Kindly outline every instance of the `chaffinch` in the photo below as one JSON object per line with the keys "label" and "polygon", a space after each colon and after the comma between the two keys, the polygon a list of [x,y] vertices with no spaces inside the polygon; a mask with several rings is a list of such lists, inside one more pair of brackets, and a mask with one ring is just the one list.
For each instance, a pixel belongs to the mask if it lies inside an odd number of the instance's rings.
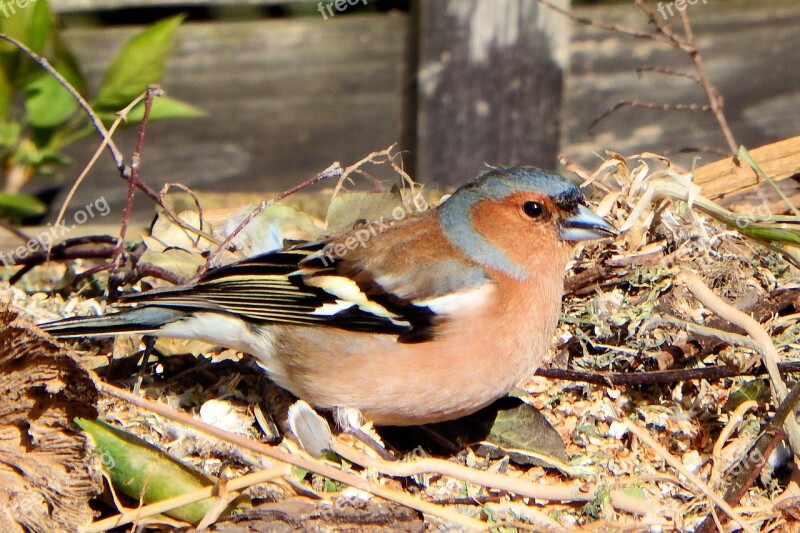
{"label": "chaffinch", "polygon": [[440,206],[385,225],[355,228],[346,234],[318,242],[294,244],[283,249],[210,270],[194,284],[130,295],[123,301],[138,304],[135,308],[104,316],[69,318],[41,326],[58,338],[116,334],[121,332],[203,340],[252,354],[274,382],[318,408],[336,410],[340,423],[353,426],[351,415],[359,413],[378,425],[413,425],[438,422],[468,415],[500,398],[535,371],[544,356],[556,327],[563,291],[563,281],[573,242],[617,235],[617,230],[587,208],[581,191],[563,177],[528,167],[492,167],[473,182],[458,189]]}

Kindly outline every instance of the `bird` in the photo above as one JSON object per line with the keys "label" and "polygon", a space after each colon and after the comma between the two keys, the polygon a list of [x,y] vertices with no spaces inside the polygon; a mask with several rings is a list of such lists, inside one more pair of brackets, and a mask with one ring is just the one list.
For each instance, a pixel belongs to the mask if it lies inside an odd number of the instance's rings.
{"label": "bird", "polygon": [[410,426],[462,418],[506,395],[533,374],[545,357],[559,318],[566,268],[576,242],[615,236],[618,230],[588,208],[580,189],[563,176],[532,167],[490,166],[471,182],[460,187],[435,208],[410,213],[313,242],[290,242],[283,248],[209,270],[191,284],[129,294],[121,300],[128,308],[102,316],[65,318],[39,326],[59,339],[125,333],[199,340],[251,354],[273,382],[320,410],[331,411],[341,427],[358,427],[365,419],[378,426]]}

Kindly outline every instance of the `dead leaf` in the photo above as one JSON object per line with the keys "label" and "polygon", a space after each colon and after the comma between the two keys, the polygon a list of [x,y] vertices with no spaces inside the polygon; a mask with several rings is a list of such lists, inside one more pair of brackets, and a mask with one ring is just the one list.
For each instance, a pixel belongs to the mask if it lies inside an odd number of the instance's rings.
{"label": "dead leaf", "polygon": [[210,527],[209,531],[229,531],[236,530],[258,532],[288,532],[301,531],[334,532],[425,532],[425,525],[419,513],[406,507],[389,502],[344,497],[340,497],[331,504],[321,505],[306,499],[297,498],[263,505],[218,522]]}
{"label": "dead leaf", "polygon": [[70,350],[20,318],[5,303],[0,309],[0,393],[3,399],[0,403],[0,523],[4,532],[25,531],[71,531],[92,521],[93,512],[88,503],[102,488],[99,471],[91,466],[92,461],[88,443],[73,422],[74,417],[95,417],[97,392],[91,378],[76,362]]}
{"label": "dead leaf", "polygon": [[327,234],[336,235],[350,230],[358,220],[373,221],[392,216],[393,209],[400,207],[405,212],[402,202],[402,197],[399,189],[395,188],[386,193],[364,192],[352,192],[338,195],[329,206],[326,219],[327,223]]}

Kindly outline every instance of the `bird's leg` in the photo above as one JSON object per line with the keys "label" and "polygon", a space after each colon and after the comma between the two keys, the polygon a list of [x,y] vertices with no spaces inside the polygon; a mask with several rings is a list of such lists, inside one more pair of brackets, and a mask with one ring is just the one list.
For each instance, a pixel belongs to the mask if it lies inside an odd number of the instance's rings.
{"label": "bird's leg", "polygon": [[396,457],[387,450],[381,443],[360,428],[364,422],[364,417],[357,408],[337,408],[334,412],[334,418],[338,426],[347,433],[349,433],[361,441],[367,446],[378,454],[380,458],[389,461],[396,461]]}
{"label": "bird's leg", "polygon": [[443,448],[449,453],[456,454],[462,451],[462,447],[457,445],[435,430],[427,425],[416,426],[423,435],[431,439],[436,444],[437,444]]}
{"label": "bird's leg", "polygon": [[144,344],[143,357],[135,385],[134,384],[133,392],[138,394],[139,390],[144,378],[149,358],[153,350],[156,340],[155,336],[145,335],[142,340]]}

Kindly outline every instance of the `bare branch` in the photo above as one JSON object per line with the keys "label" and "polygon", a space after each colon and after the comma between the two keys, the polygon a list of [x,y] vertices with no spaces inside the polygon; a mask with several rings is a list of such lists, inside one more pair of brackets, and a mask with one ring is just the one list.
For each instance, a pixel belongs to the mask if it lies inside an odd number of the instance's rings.
{"label": "bare branch", "polygon": [[686,45],[683,49],[689,54],[693,62],[702,86],[705,91],[715,117],[719,124],[731,152],[731,155],[735,157],[738,152],[738,145],[733,135],[723,111],[724,104],[723,99],[708,77],[700,50],[697,48],[691,24],[688,15],[685,10],[680,12],[681,19],[684,29],[686,40]]}
{"label": "bare branch", "polygon": [[10,43],[17,48],[40,66],[44,70],[54,78],[60,85],[66,89],[79,105],[86,113],[90,121],[101,137],[107,141],[109,150],[114,160],[117,167],[122,174],[126,174],[130,171],[126,166],[122,154],[113,142],[107,130],[101,120],[83,97],[49,62],[45,57],[41,56],[16,39],[3,33],[0,33],[0,39]]}
{"label": "bare branch", "polygon": [[667,75],[677,77],[683,77],[701,85],[701,81],[699,77],[694,75],[667,67],[655,66],[636,67],[637,76],[642,77],[642,74],[647,72]]}
{"label": "bare branch", "polygon": [[598,123],[602,121],[618,110],[624,107],[636,107],[664,111],[680,110],[699,111],[712,111],[711,106],[707,104],[685,103],[662,103],[644,102],[636,100],[625,101],[621,101],[592,121],[587,129],[587,134],[594,135],[594,130]]}
{"label": "bare branch", "polygon": [[638,30],[617,24],[611,24],[595,21],[581,17],[576,16],[575,14],[556,5],[547,0],[536,0],[541,4],[569,18],[575,22],[583,25],[629,35],[639,39],[646,39],[665,43],[674,46],[673,42],[668,38],[657,33]]}
{"label": "bare branch", "polygon": [[674,32],[665,22],[661,21],[655,16],[655,12],[650,9],[642,0],[635,0],[635,4],[645,15],[648,19],[650,24],[654,27],[657,35],[663,36],[662,42],[665,42],[675,48],[680,48],[685,44],[681,37],[681,36]]}
{"label": "bare branch", "polygon": [[216,261],[221,254],[230,244],[235,237],[257,216],[266,208],[289,196],[314,184],[320,181],[331,178],[339,178],[342,174],[342,169],[337,161],[318,174],[291,188],[285,191],[268,201],[262,201],[223,241],[212,254],[210,254],[206,262],[198,271],[193,280],[195,280],[211,267],[215,265]]}
{"label": "bare branch", "polygon": [[[636,372],[603,372],[556,368],[541,368],[534,372],[536,376],[567,381],[580,382],[609,387],[672,383],[694,380],[717,380],[735,377],[754,375],[763,375],[768,372],[763,368],[757,368],[750,370],[741,370],[725,365],[717,365],[698,368],[694,368],[658,371]],[[800,372],[800,361],[778,363],[778,368],[782,374]]]}
{"label": "bare branch", "polygon": [[[47,59],[36,53],[18,40],[1,32],[0,39],[10,43],[35,62],[58,82],[72,96],[87,115],[91,123],[104,140],[119,172],[121,177],[126,180],[130,180],[131,167],[125,164],[123,155],[112,139],[99,116],[95,113],[91,106],[75,88],[52,66]],[[146,184],[140,182],[137,186],[158,204],[158,194]]]}

